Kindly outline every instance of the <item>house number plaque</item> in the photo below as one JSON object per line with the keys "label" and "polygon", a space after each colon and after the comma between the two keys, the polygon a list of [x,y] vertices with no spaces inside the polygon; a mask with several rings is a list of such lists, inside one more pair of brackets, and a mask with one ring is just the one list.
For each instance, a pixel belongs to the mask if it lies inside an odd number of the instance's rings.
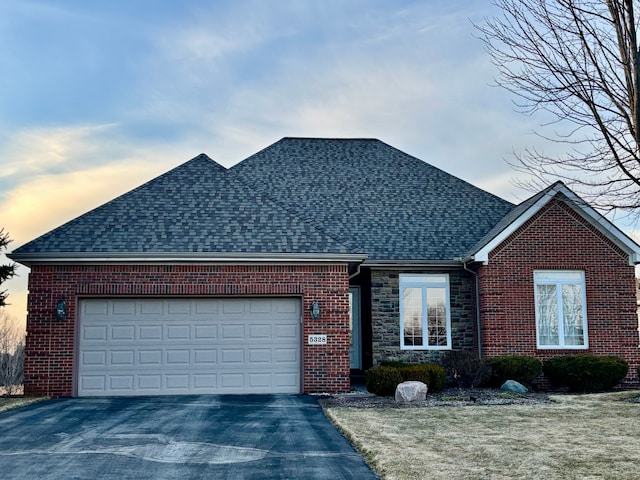
{"label": "house number plaque", "polygon": [[308,345],[326,345],[327,343],[327,335],[308,335]]}

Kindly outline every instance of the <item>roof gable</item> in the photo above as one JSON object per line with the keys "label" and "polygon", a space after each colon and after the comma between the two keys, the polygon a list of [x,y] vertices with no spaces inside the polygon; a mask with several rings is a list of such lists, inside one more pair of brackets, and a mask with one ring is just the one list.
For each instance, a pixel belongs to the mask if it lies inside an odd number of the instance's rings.
{"label": "roof gable", "polygon": [[143,255],[184,253],[193,254],[325,254],[344,254],[351,253],[347,247],[294,215],[253,189],[230,177],[227,170],[202,154],[182,165],[16,249],[10,256],[17,261],[32,261],[41,255],[45,257],[75,255],[76,257],[102,255],[113,256],[139,254]]}
{"label": "roof gable", "polygon": [[272,198],[300,217],[321,227],[326,232],[354,249],[367,252],[370,262],[408,260],[452,260],[468,249],[513,208],[512,204],[382,142],[374,139],[341,139],[285,138],[229,169],[233,176]]}
{"label": "roof gable", "polygon": [[560,181],[558,181],[519,204],[489,231],[466,255],[466,259],[484,263],[488,263],[489,254],[532,217],[555,198],[561,198],[575,211],[616,245],[629,255],[629,265],[640,263],[640,246],[626,235],[612,223],[596,211]]}

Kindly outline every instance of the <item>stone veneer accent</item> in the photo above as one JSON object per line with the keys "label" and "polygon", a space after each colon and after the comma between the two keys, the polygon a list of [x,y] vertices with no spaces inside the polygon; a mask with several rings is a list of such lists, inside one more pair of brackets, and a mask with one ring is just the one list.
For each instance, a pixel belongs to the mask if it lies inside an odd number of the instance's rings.
{"label": "stone veneer accent", "polygon": [[[341,393],[350,390],[349,339],[348,268],[346,264],[331,265],[38,265],[34,265],[29,276],[29,287],[25,371],[25,395],[61,397],[74,395],[74,386],[78,299],[96,297],[136,297],[157,298],[165,296],[215,296],[284,296],[301,298],[303,303],[304,323],[301,333],[303,344],[302,354],[303,386],[304,393],[324,392]],[[58,299],[64,295],[67,299],[67,319],[56,322],[54,310]],[[329,344],[320,346],[306,346],[306,340],[308,334],[327,334]],[[314,320],[310,317],[309,308],[315,298],[322,308],[321,318]]]}
{"label": "stone veneer accent", "polygon": [[463,270],[436,271],[430,270],[412,270],[408,271],[396,270],[371,270],[371,281],[372,299],[371,304],[373,365],[377,365],[386,360],[396,360],[412,363],[436,363],[447,350],[401,350],[400,346],[399,285],[399,273],[432,274],[448,273],[450,284],[452,342],[452,350],[472,350],[476,348],[476,316],[474,296],[474,279],[471,274]]}

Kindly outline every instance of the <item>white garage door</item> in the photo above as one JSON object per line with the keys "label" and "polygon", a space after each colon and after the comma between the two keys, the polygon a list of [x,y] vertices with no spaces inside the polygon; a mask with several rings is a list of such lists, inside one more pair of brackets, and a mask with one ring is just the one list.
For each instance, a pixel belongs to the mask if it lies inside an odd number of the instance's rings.
{"label": "white garage door", "polygon": [[89,299],[80,301],[78,396],[142,395],[223,393],[300,393],[300,301],[296,299]]}

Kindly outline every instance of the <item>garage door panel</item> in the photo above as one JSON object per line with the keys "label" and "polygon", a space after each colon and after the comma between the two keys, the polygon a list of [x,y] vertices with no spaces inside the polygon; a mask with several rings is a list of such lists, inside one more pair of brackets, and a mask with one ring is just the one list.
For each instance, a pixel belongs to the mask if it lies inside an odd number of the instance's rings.
{"label": "garage door panel", "polygon": [[82,336],[81,340],[85,342],[96,341],[100,341],[104,342],[107,338],[107,332],[108,330],[106,326],[86,326],[82,331]]}
{"label": "garage door panel", "polygon": [[111,375],[108,377],[110,389],[115,392],[119,391],[123,391],[127,392],[133,390],[134,380],[134,375]]}
{"label": "garage door panel", "polygon": [[218,300],[208,299],[200,299],[196,300],[193,300],[194,310],[194,314],[199,315],[214,316],[218,314],[219,304]]}
{"label": "garage door panel", "polygon": [[171,300],[167,302],[167,312],[169,316],[177,315],[182,316],[191,314],[191,300]]}
{"label": "garage door panel", "polygon": [[110,355],[110,364],[116,366],[133,366],[134,364],[135,350],[125,350],[117,351],[111,350]]}
{"label": "garage door panel", "polygon": [[111,304],[112,308],[112,315],[115,316],[123,315],[130,316],[135,314],[136,309],[136,305],[135,301],[121,301],[116,303]]}
{"label": "garage door panel", "polygon": [[218,326],[214,324],[205,324],[201,325],[194,325],[194,340],[202,340],[207,341],[212,339],[216,339],[218,336]]}
{"label": "garage door panel", "polygon": [[290,338],[290,339],[298,337],[298,325],[284,324],[279,324],[274,326],[275,330],[275,336],[280,339]]}
{"label": "garage door panel", "polygon": [[299,316],[300,310],[300,302],[292,302],[285,299],[278,299],[273,302],[275,313],[282,314],[293,314]]}
{"label": "garage door panel", "polygon": [[96,300],[89,303],[84,303],[81,310],[83,317],[96,316],[106,316],[108,313],[109,302],[105,300]]}
{"label": "garage door panel", "polygon": [[170,374],[166,376],[166,386],[167,390],[177,390],[181,391],[188,390],[189,386],[189,374]]}
{"label": "garage door panel", "polygon": [[165,333],[167,340],[189,340],[190,336],[191,326],[189,325],[167,325]]}
{"label": "garage door panel", "polygon": [[80,387],[83,391],[88,392],[94,392],[100,394],[106,390],[106,385],[107,375],[86,375],[81,377],[80,382]]}
{"label": "garage door panel", "polygon": [[222,391],[226,390],[233,389],[234,391],[238,389],[244,389],[244,373],[222,373],[219,375],[220,381],[220,387]]}
{"label": "garage door panel", "polygon": [[[136,311],[137,315],[146,316],[162,316],[164,312],[164,303],[153,300],[138,300],[136,302],[137,306]],[[117,300],[118,303],[120,300]]]}
{"label": "garage door panel", "polygon": [[248,326],[248,336],[247,334],[249,340],[269,341],[272,339],[273,333],[272,325],[268,324],[252,324]]}
{"label": "garage door panel", "polygon": [[279,389],[294,388],[299,382],[299,377],[298,372],[292,372],[286,373],[278,373],[273,376],[274,382],[274,388]]}
{"label": "garage door panel", "polygon": [[232,340],[230,341],[243,340],[245,337],[245,326],[241,324],[221,324],[221,340],[225,341]]}
{"label": "garage door panel", "polygon": [[[80,306],[80,344],[78,378],[78,394],[87,396],[153,394],[222,393],[300,393],[300,350],[299,301],[292,299],[262,299],[178,299],[158,300],[138,299],[82,300]],[[283,316],[282,310],[291,312]]]}
{"label": "garage door panel", "polygon": [[137,389],[140,393],[151,394],[158,393],[162,391],[162,375],[158,374],[151,374],[149,375],[137,375]]}
{"label": "garage door panel", "polygon": [[266,300],[253,300],[249,302],[249,313],[254,315],[267,314],[272,314],[272,306],[273,302],[269,300],[265,299]]}
{"label": "garage door panel", "polygon": [[204,389],[205,390],[215,389],[217,386],[217,375],[213,374],[193,374],[193,385],[195,389],[200,390]]}
{"label": "garage door panel", "polygon": [[82,365],[93,366],[105,366],[107,359],[107,350],[101,350],[103,351],[97,350],[99,351],[90,351],[82,352],[80,357],[80,361]]}
{"label": "garage door panel", "polygon": [[154,341],[162,339],[163,329],[163,325],[143,325],[138,327],[138,339],[145,341]]}
{"label": "garage door panel", "polygon": [[248,351],[248,360],[249,364],[268,364],[272,363],[272,349],[249,348]]}
{"label": "garage door panel", "polygon": [[170,349],[166,351],[166,366],[179,365],[190,365],[190,350],[188,349],[176,350]]}
{"label": "garage door panel", "polygon": [[227,316],[240,315],[245,313],[246,302],[240,302],[233,300],[221,300],[222,306],[222,313]]}
{"label": "garage door panel", "polygon": [[226,365],[234,364],[236,365],[240,364],[244,364],[244,348],[234,348],[236,349],[228,348],[221,348],[221,364]]}
{"label": "garage door panel", "polygon": [[110,328],[110,333],[109,337],[113,340],[124,341],[122,340],[131,341],[135,340],[135,327],[132,325],[115,325]]}
{"label": "garage door panel", "polygon": [[275,362],[279,364],[287,364],[298,363],[298,350],[293,348],[275,348]]}
{"label": "garage door panel", "polygon": [[162,358],[163,350],[138,350],[138,364],[145,366],[158,366],[158,367],[162,365]]}
{"label": "garage door panel", "polygon": [[201,365],[205,366],[209,366],[217,364],[217,359],[218,351],[215,349],[197,349],[193,351],[193,364],[197,366]]}

